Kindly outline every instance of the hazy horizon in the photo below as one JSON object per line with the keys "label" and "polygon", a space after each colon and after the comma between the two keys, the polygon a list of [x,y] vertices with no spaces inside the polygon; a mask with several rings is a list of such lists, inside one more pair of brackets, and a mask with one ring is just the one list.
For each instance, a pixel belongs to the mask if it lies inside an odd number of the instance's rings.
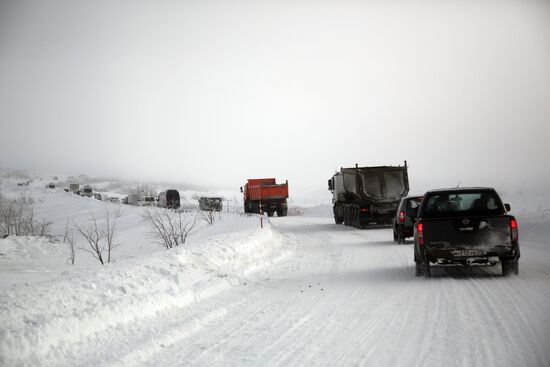
{"label": "hazy horizon", "polygon": [[326,190],[327,179],[340,167],[402,164],[408,160],[411,188],[488,185],[511,187],[550,185],[550,173],[546,161],[550,154],[550,2],[539,1],[451,1],[289,2],[219,1],[189,2],[155,1],[84,2],[63,0],[49,2],[0,0],[0,122],[1,126],[0,167],[142,180],[183,182],[200,186],[238,188],[249,177],[275,177],[301,190]]}

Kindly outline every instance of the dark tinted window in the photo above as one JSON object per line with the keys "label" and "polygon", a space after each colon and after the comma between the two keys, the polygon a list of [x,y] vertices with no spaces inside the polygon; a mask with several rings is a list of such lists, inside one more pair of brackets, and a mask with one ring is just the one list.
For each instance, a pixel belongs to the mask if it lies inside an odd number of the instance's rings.
{"label": "dark tinted window", "polygon": [[470,192],[434,193],[428,197],[422,211],[422,216],[442,216],[465,215],[501,214],[505,211],[499,197],[493,191],[480,191],[476,192],[468,191]]}
{"label": "dark tinted window", "polygon": [[166,193],[166,197],[168,201],[178,200],[180,199],[179,194],[180,193],[176,190],[167,190]]}
{"label": "dark tinted window", "polygon": [[421,204],[422,199],[421,197],[419,198],[413,198],[407,199],[405,209],[407,215],[409,216],[416,217],[418,211]]}

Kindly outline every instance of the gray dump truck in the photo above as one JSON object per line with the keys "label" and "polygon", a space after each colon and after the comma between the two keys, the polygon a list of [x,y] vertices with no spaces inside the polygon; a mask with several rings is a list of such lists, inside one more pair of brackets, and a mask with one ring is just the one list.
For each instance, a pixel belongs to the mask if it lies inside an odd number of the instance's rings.
{"label": "gray dump truck", "polygon": [[392,218],[402,197],[406,196],[409,191],[409,184],[406,160],[403,166],[384,166],[362,167],[356,166],[352,168],[342,168],[328,180],[328,188],[333,194],[333,210],[335,222],[339,224],[344,223],[345,225],[362,228],[369,224],[391,224]]}

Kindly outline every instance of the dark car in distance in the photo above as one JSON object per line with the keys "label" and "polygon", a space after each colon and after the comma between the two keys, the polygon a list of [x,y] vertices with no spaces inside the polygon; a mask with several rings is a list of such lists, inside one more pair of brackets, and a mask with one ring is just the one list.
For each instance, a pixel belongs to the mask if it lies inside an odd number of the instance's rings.
{"label": "dark car in distance", "polygon": [[473,265],[494,265],[500,261],[503,275],[518,274],[518,262],[520,255],[517,220],[511,215],[507,214],[510,210],[510,205],[502,203],[501,199],[495,190],[491,188],[456,188],[429,191],[425,195],[419,210],[414,235],[414,259],[416,266],[416,276],[431,276],[430,264],[445,265],[463,265],[469,267]]}
{"label": "dark car in distance", "polygon": [[405,243],[406,238],[414,236],[414,227],[418,211],[423,198],[422,196],[409,196],[401,199],[401,200],[392,220],[394,242],[400,244]]}

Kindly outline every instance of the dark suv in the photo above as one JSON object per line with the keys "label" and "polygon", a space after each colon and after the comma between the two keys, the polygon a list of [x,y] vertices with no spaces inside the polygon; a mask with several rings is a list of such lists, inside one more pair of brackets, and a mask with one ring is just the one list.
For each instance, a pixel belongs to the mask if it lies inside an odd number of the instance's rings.
{"label": "dark suv", "polygon": [[415,229],[414,256],[417,276],[430,276],[430,270],[431,264],[444,265],[454,265],[459,264],[469,267],[473,265],[493,265],[501,261],[503,275],[518,274],[518,260],[520,256],[520,251],[518,237],[518,224],[515,218],[509,214],[510,204],[504,204],[495,190],[491,188],[454,188],[428,191],[424,196],[418,215]]}
{"label": "dark suv", "polygon": [[414,233],[414,226],[419,208],[423,198],[422,196],[411,196],[402,198],[396,212],[393,217],[392,223],[393,227],[393,234],[394,242],[400,244],[404,243],[407,237],[413,237]]}

